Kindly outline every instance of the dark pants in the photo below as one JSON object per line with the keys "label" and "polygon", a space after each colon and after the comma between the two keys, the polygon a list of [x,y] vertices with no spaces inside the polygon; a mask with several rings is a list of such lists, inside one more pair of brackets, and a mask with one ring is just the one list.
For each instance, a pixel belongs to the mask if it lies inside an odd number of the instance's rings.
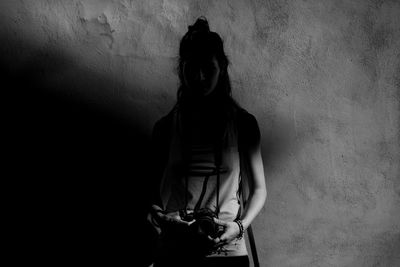
{"label": "dark pants", "polygon": [[193,237],[191,232],[187,230],[188,232],[173,231],[169,229],[171,231],[165,231],[164,233],[158,241],[158,248],[155,257],[154,267],[168,267],[172,266],[177,267],[212,267],[216,266],[221,267],[249,267],[249,256],[230,256],[206,257],[207,252],[204,248],[210,247],[210,244],[202,242],[204,240]]}
{"label": "dark pants", "polygon": [[181,260],[177,259],[172,260],[163,262],[154,263],[153,267],[167,267],[171,266],[178,267],[249,267],[249,256],[238,256],[236,257],[211,257],[199,259],[184,259],[183,256]]}

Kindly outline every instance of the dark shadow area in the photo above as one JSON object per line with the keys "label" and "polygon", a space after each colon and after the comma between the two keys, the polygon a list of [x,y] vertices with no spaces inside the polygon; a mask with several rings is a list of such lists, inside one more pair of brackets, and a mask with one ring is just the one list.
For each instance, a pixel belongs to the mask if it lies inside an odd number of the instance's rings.
{"label": "dark shadow area", "polygon": [[[6,107],[5,142],[7,191],[6,208],[10,210],[11,238],[9,246],[17,251],[16,262],[21,261],[48,263],[92,263],[118,264],[124,262],[134,266],[147,266],[151,255],[151,246],[154,236],[145,219],[145,210],[149,195],[150,181],[146,179],[149,137],[142,124],[148,114],[131,114],[126,101],[109,93],[99,96],[97,92],[112,92],[111,88],[119,86],[118,81],[102,77],[73,63],[72,59],[61,51],[47,51],[36,49],[28,43],[13,43],[2,35],[0,66],[2,75],[3,90],[8,96],[2,100]],[[19,51],[29,51],[32,56],[27,59],[19,56]],[[73,75],[61,76],[67,69]]]}
{"label": "dark shadow area", "polygon": [[[148,176],[149,160],[150,133],[144,129],[144,121],[148,120],[147,110],[134,115],[131,110],[140,110],[127,100],[125,94],[115,95],[113,89],[136,92],[135,88],[124,88],[123,82],[110,77],[105,77],[79,64],[79,60],[63,52],[37,47],[28,41],[13,41],[6,36],[1,36],[4,41],[0,43],[0,69],[3,92],[8,96],[2,99],[6,109],[4,129],[6,133],[5,143],[7,192],[6,208],[10,210],[11,236],[9,247],[18,252],[14,260],[52,264],[56,263],[129,264],[136,266],[147,266],[151,263],[152,251],[156,236],[145,217],[151,188],[155,188]],[[274,128],[269,132],[263,133],[264,161],[267,165],[283,158],[288,150],[288,128]]]}

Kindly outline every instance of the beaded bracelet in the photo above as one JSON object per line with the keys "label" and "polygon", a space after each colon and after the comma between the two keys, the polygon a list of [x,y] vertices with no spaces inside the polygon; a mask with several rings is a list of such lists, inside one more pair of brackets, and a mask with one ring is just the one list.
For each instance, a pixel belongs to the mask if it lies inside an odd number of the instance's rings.
{"label": "beaded bracelet", "polygon": [[244,228],[241,220],[240,219],[237,219],[233,221],[236,222],[238,224],[239,228],[240,231],[238,236],[237,239],[242,239],[244,234]]}

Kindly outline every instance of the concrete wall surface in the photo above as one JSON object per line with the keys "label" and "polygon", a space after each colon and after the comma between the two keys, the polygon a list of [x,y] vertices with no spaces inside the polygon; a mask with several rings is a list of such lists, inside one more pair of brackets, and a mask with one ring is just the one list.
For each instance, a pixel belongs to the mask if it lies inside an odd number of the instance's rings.
{"label": "concrete wall surface", "polygon": [[[400,266],[400,92],[400,2],[395,0],[306,0],[300,1],[272,0],[231,0],[211,1],[167,0],[130,1],[126,0],[36,0],[1,0],[0,5],[1,65],[5,91],[14,94],[10,114],[16,116],[22,142],[32,148],[28,153],[22,147],[16,154],[35,159],[36,152],[44,151],[48,155],[37,161],[25,160],[47,176],[46,183],[59,201],[57,190],[51,184],[76,192],[76,187],[82,180],[73,180],[75,185],[71,186],[68,181],[75,176],[60,149],[74,155],[75,164],[85,166],[85,178],[106,173],[115,178],[115,169],[120,170],[118,183],[112,180],[113,195],[103,203],[116,219],[123,219],[119,212],[132,214],[130,202],[146,195],[146,180],[136,176],[141,167],[139,152],[144,152],[154,122],[169,110],[175,102],[178,78],[175,70],[180,39],[197,17],[206,15],[212,29],[222,35],[226,52],[231,62],[229,70],[235,99],[257,118],[262,136],[262,149],[268,192],[266,205],[253,223],[261,265],[278,267],[295,266]],[[105,197],[100,191],[109,187],[110,180],[85,180],[86,189],[75,204],[85,218],[90,218],[90,210],[99,203],[97,197]],[[147,245],[143,245],[135,259],[148,256]],[[81,249],[56,260],[62,261],[75,253],[85,255],[84,244]],[[66,200],[63,207],[68,207],[69,191],[60,189]],[[87,207],[81,208],[84,194],[94,197],[83,202]],[[140,250],[126,247],[122,254]],[[96,242],[89,238],[85,242],[90,246]],[[93,232],[90,237],[103,241]],[[113,207],[106,206],[117,197]],[[101,190],[91,190],[93,183]],[[124,230],[118,230],[118,236],[124,235]],[[131,240],[124,240],[125,244],[133,245]],[[44,229],[57,222],[48,222]],[[141,229],[130,229],[137,234]],[[114,226],[119,224],[107,218]],[[123,184],[123,194],[118,193]],[[126,177],[123,170],[131,173]]]}

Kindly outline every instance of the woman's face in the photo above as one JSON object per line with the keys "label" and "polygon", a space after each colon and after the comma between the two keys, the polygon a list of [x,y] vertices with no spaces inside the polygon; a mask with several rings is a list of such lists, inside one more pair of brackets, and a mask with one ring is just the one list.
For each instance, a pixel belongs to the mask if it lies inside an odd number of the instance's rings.
{"label": "woman's face", "polygon": [[195,94],[201,96],[206,96],[213,92],[218,82],[220,72],[220,68],[218,62],[214,55],[212,58],[187,61],[183,63],[183,73],[185,85]]}

